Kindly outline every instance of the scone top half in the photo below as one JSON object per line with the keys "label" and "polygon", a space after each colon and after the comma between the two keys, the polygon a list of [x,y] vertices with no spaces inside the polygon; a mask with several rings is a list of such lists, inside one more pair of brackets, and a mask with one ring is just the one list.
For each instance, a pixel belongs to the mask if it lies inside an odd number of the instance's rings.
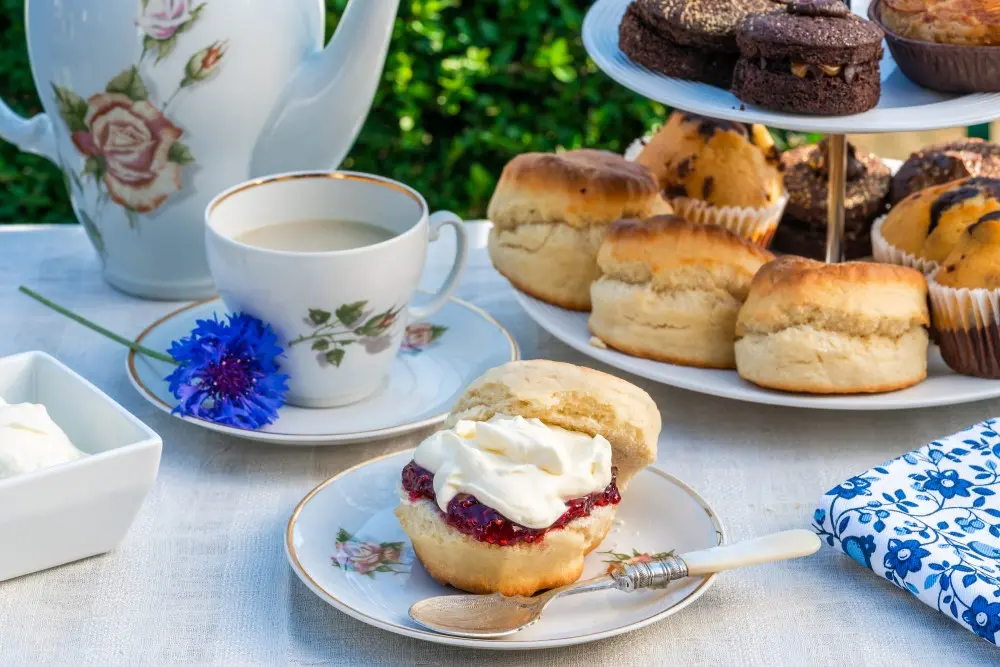
{"label": "scone top half", "polygon": [[577,228],[608,224],[623,217],[643,217],[669,211],[669,206],[660,198],[656,182],[646,168],[608,151],[584,149],[557,153],[528,153],[517,156],[505,166],[488,208],[488,217],[497,229],[512,229],[525,224],[564,224]]}
{"label": "scone top half", "polygon": [[747,299],[739,315],[736,334],[740,337],[752,334],[772,334],[795,327],[806,327],[860,337],[879,336],[896,339],[929,325],[926,280],[919,271],[905,267],[865,262],[851,262],[832,264],[787,256],[765,265],[754,279]]}
{"label": "scone top half", "polygon": [[537,419],[548,425],[591,436],[601,435],[609,441],[612,449],[612,461],[618,472],[618,487],[624,489],[636,474],[656,460],[661,420],[659,411],[651,397],[643,390],[617,377],[587,368],[565,363],[545,360],[529,360],[509,363],[490,370],[469,386],[455,406],[446,423],[446,428],[454,427],[460,420],[487,421],[498,415]]}
{"label": "scone top half", "polygon": [[602,273],[601,281],[616,281],[634,285],[647,285],[658,291],[687,290],[726,291],[741,302],[746,298],[751,279],[763,265],[774,259],[773,254],[720,226],[695,224],[675,215],[663,215],[644,220],[621,220],[610,227],[599,252],[598,263]]}

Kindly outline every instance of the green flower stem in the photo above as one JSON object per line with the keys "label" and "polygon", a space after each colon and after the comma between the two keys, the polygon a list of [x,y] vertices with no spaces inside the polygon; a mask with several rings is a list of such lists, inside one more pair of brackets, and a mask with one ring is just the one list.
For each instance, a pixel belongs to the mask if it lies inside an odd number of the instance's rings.
{"label": "green flower stem", "polygon": [[334,338],[332,337],[346,335],[351,332],[343,332],[339,333],[335,332],[327,332],[325,333],[315,333],[307,336],[303,335],[289,342],[289,347],[312,340],[327,339],[331,344],[340,345],[345,345],[354,343],[356,340],[347,339],[343,340],[334,340]]}
{"label": "green flower stem", "polygon": [[133,351],[151,358],[176,365],[180,365],[168,354],[152,350],[112,332],[81,316],[49,300],[24,285],[19,287],[19,291],[31,297],[59,313],[96,332],[127,347]]}

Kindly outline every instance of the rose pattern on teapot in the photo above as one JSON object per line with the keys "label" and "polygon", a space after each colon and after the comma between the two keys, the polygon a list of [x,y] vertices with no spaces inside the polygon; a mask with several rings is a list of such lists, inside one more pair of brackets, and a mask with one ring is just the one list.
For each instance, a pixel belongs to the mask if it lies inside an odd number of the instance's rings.
{"label": "rose pattern on teapot", "polygon": [[199,19],[208,3],[195,4],[189,0],[142,0],[137,25],[144,31],[143,48],[139,61],[112,78],[103,90],[85,98],[76,92],[52,83],[61,117],[83,162],[79,171],[62,164],[68,186],[82,192],[84,183],[88,178],[98,185],[99,195],[93,210],[81,212],[81,220],[99,252],[104,256],[102,236],[96,223],[104,206],[111,202],[123,208],[132,229],[138,228],[141,214],[153,212],[182,188],[182,169],[195,163],[195,157],[182,140],[185,131],[170,120],[169,109],[180,93],[211,79],[218,70],[226,50],[226,41],[217,41],[195,53],[186,63],[177,88],[161,103],[153,99],[143,80],[142,69],[147,56],[156,53],[155,60],[146,66],[156,66],[175,46],[178,38]]}

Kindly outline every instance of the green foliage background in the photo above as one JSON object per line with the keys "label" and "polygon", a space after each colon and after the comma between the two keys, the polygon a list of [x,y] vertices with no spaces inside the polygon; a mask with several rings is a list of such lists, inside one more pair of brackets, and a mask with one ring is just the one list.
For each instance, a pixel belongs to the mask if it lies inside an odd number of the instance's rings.
{"label": "green foliage background", "polygon": [[[425,194],[432,208],[451,209],[467,217],[483,216],[495,179],[508,159],[524,151],[589,146],[620,151],[650,126],[662,120],[664,107],[641,99],[610,81],[587,58],[580,39],[581,23],[589,2],[578,0],[403,0],[381,85],[367,123],[344,167],[386,175],[410,184]],[[66,222],[72,219],[61,176],[47,161],[0,145],[0,221]],[[0,0],[0,93],[20,114],[40,112],[28,63],[23,22],[24,0]],[[327,0],[327,32],[331,34],[348,0]]]}

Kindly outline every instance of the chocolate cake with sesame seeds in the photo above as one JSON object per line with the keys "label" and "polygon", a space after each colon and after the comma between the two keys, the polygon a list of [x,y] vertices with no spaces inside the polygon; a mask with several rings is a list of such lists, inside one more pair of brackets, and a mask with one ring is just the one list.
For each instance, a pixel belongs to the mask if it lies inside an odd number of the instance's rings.
{"label": "chocolate cake with sesame seeds", "polygon": [[962,178],[977,176],[1000,177],[1000,146],[986,142],[980,139],[969,138],[928,146],[912,154],[900,168],[892,180],[890,200],[894,204],[920,190]]}
{"label": "chocolate cake with sesame seeds", "polygon": [[733,76],[733,93],[742,100],[765,108],[794,113],[825,115],[847,115],[863,112],[877,105],[880,95],[880,64],[883,34],[878,26],[853,14],[841,0],[793,0],[784,9],[749,17],[741,24],[737,38],[740,54]]}
{"label": "chocolate cake with sesame seeds", "polygon": [[[783,153],[782,160],[785,186],[788,192],[789,200],[771,248],[782,253],[799,255],[815,259],[823,259],[825,255],[827,228],[827,202],[828,186],[827,139],[818,144],[800,147]],[[870,231],[873,221],[886,210],[886,200],[890,185],[890,170],[876,155],[858,152],[849,143],[845,207],[844,253],[847,260],[859,259],[871,255]]]}
{"label": "chocolate cake with sesame seeds", "polygon": [[777,5],[773,0],[636,0],[628,8],[619,27],[619,46],[631,60],[647,68],[668,76],[705,82],[729,89],[738,53],[735,30],[748,15],[772,11]]}

